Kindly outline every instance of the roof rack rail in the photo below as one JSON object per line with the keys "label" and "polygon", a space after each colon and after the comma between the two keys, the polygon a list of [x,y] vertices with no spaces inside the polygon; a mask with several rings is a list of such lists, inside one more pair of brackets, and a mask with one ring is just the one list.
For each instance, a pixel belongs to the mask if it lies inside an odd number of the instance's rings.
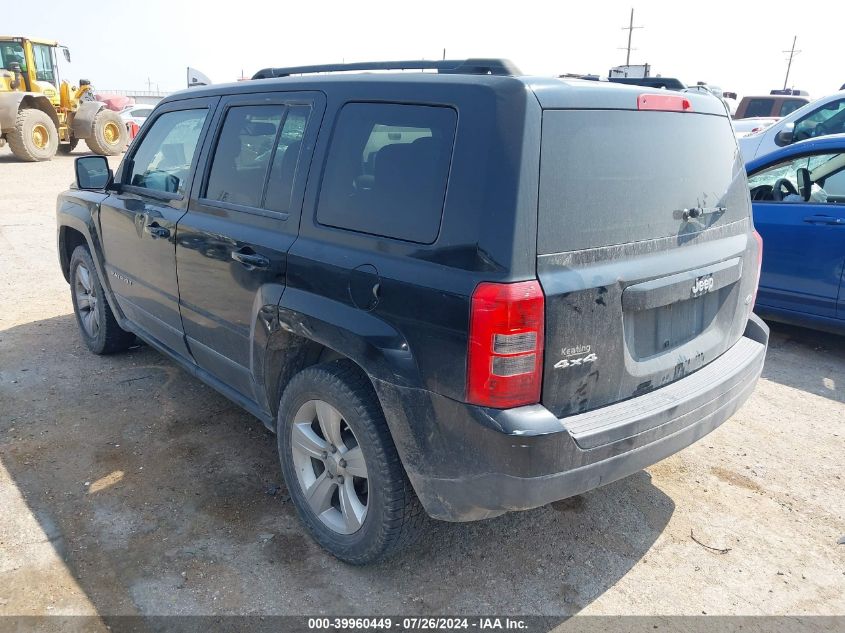
{"label": "roof rack rail", "polygon": [[439,60],[435,61],[419,60],[372,62],[363,62],[343,64],[333,64],[262,69],[253,75],[252,79],[263,79],[285,77],[292,75],[337,72],[352,71],[397,70],[435,70],[439,73],[450,74],[495,75],[509,76],[520,75],[521,71],[508,59],[475,59],[471,58],[464,60]]}

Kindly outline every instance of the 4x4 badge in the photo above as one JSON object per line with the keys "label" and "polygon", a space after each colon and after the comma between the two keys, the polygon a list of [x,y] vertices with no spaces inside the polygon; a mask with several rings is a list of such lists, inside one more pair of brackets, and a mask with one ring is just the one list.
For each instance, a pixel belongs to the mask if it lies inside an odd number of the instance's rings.
{"label": "4x4 badge", "polygon": [[572,367],[594,362],[597,360],[597,356],[594,352],[582,357],[569,359],[563,359],[557,362],[554,366],[555,369],[560,369]]}

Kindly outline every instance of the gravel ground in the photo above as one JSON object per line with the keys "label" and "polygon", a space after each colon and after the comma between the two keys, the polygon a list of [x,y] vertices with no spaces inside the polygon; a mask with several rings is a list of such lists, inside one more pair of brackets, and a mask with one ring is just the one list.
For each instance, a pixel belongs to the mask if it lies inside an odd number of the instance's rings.
{"label": "gravel ground", "polygon": [[420,543],[403,556],[373,568],[351,568],[326,555],[305,533],[283,488],[272,435],[256,420],[145,345],[113,357],[92,356],[78,338],[68,289],[57,264],[54,218],[55,197],[72,179],[72,156],[36,164],[17,163],[6,148],[0,151],[0,566],[0,614],[394,614],[401,613],[628,614],[845,614],[845,545],[837,544],[845,529],[845,338],[775,326],[765,373],[750,401],[727,423],[695,445],[640,473],[585,495],[539,509],[472,524],[432,523]]}

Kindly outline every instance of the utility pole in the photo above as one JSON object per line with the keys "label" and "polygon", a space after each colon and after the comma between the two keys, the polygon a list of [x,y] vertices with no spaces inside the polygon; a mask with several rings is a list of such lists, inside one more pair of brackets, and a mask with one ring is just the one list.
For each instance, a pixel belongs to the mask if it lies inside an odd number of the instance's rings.
{"label": "utility pole", "polygon": [[634,26],[634,8],[631,9],[629,27],[622,27],[622,30],[628,30],[628,40],[626,60],[626,66],[630,65],[630,55],[631,51],[637,49],[632,49],[632,34],[633,30],[638,29],[645,28],[641,26]]}
{"label": "utility pole", "polygon": [[792,47],[790,50],[782,51],[789,54],[788,64],[783,89],[787,89],[788,84],[789,76],[794,55],[803,52],[795,49],[796,44],[797,40],[797,34],[794,38]]}

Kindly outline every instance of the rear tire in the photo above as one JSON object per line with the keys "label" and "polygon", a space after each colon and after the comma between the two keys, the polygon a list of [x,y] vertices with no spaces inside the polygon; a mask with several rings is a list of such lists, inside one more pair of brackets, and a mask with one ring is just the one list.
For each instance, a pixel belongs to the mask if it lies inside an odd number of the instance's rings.
{"label": "rear tire", "polygon": [[125,350],[135,342],[135,335],[120,328],[108,303],[91,256],[86,246],[80,245],[73,251],[69,267],[71,292],[74,311],[82,338],[88,348],[94,353],[100,355],[109,354]]}
{"label": "rear tire", "polygon": [[8,132],[7,139],[11,150],[16,157],[21,160],[31,162],[50,160],[56,154],[59,143],[58,133],[54,123],[48,114],[41,110],[30,108],[24,108],[18,112],[14,128]]}
{"label": "rear tire", "polygon": [[315,540],[335,557],[355,565],[369,564],[391,556],[415,540],[425,519],[425,515],[407,477],[391,437],[380,405],[368,377],[352,361],[340,360],[307,368],[293,378],[285,390],[280,403],[277,431],[278,447],[285,481],[292,500],[302,520]]}
{"label": "rear tire", "polygon": [[128,131],[122,119],[116,112],[104,108],[95,115],[91,135],[85,139],[87,145],[94,153],[107,156],[120,154],[125,148],[128,142]]}

